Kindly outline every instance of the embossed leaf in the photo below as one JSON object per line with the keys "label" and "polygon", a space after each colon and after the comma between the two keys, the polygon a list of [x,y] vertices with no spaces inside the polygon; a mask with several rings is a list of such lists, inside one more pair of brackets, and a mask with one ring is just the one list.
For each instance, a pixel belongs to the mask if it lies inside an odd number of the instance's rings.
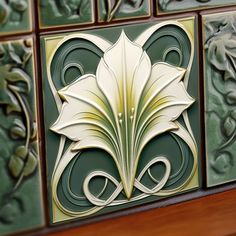
{"label": "embossed leaf", "polygon": [[[0,66],[0,105],[5,105],[7,114],[8,114],[14,111],[18,112],[21,111],[21,108],[18,101],[14,95],[12,91],[16,90],[19,92],[26,92],[30,90],[30,77],[22,70],[18,68],[13,68],[9,65],[4,65],[6,66]],[[13,86],[16,85],[17,83],[17,86]]]}
{"label": "embossed leaf", "polygon": [[188,94],[181,80],[185,73],[184,69],[178,68],[165,63],[158,63],[152,66],[149,58],[145,51],[138,45],[130,41],[123,31],[117,42],[106,51],[98,66],[96,73],[96,77],[92,75],[85,75],[58,92],[64,101],[63,106],[58,119],[51,128],[53,131],[66,136],[75,142],[73,150],[81,150],[87,148],[100,148],[108,152],[113,158],[117,166],[123,184],[124,190],[128,198],[131,196],[138,163],[141,153],[144,147],[151,139],[160,134],[178,128],[175,121],[181,114],[186,109],[193,103],[193,100]]}
{"label": "embossed leaf", "polygon": [[224,122],[223,129],[224,133],[227,137],[231,136],[234,132],[236,127],[236,123],[234,119],[230,117],[227,117]]}
{"label": "embossed leaf", "polygon": [[36,155],[32,152],[30,151],[27,157],[27,160],[25,165],[23,171],[24,176],[26,177],[34,173],[36,169],[38,162]]}
{"label": "embossed leaf", "polygon": [[211,165],[214,171],[219,174],[226,174],[232,167],[234,163],[233,164],[233,159],[230,153],[226,152],[223,152],[219,154],[214,161],[212,161]]}
{"label": "embossed leaf", "polygon": [[220,71],[224,72],[224,78],[225,80],[232,79],[236,80],[236,42],[235,37],[228,33],[221,37],[217,37],[209,43],[208,58],[209,60],[214,67]]}
{"label": "embossed leaf", "polygon": [[24,167],[24,162],[20,157],[16,155],[12,155],[9,162],[8,166],[11,174],[12,174],[13,177],[18,178],[21,173]]}
{"label": "embossed leaf", "polygon": [[15,51],[15,49],[12,44],[8,44],[8,51],[9,55],[14,62],[18,64],[22,64],[22,61],[20,57]]}
{"label": "embossed leaf", "polygon": [[21,120],[19,119],[15,119],[13,123],[13,125],[11,129],[10,130],[10,134],[13,139],[25,138],[26,136],[26,130],[25,126]]}
{"label": "embossed leaf", "polygon": [[226,97],[226,99],[227,103],[231,105],[235,105],[236,103],[236,92],[234,91],[232,91],[228,93]]}
{"label": "embossed leaf", "polygon": [[0,213],[0,222],[3,222],[5,224],[13,224],[11,223],[15,222],[16,218],[20,216],[21,212],[19,203],[16,199],[12,199],[11,202],[8,203],[1,208]]}
{"label": "embossed leaf", "polygon": [[3,105],[7,107],[7,111],[8,115],[11,111],[20,111],[21,109],[17,101],[14,96],[13,96],[9,90],[8,90],[6,81],[1,81],[0,79],[0,105]]}
{"label": "embossed leaf", "polygon": [[28,149],[24,146],[20,146],[16,148],[15,153],[15,154],[23,160],[25,160],[27,156],[28,152]]}

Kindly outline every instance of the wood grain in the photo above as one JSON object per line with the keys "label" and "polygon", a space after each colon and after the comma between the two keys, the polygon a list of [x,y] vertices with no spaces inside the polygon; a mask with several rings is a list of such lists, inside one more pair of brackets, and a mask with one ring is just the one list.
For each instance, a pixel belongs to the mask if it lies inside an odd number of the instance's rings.
{"label": "wood grain", "polygon": [[231,236],[236,235],[236,190],[232,190],[226,192],[209,196],[195,200],[145,212],[138,213],[131,215],[105,221],[68,230],[50,234],[50,236],[94,236],[98,235],[121,236],[142,236],[146,235],[169,236],[175,236],[179,235],[184,236],[205,236],[203,235],[212,236]]}

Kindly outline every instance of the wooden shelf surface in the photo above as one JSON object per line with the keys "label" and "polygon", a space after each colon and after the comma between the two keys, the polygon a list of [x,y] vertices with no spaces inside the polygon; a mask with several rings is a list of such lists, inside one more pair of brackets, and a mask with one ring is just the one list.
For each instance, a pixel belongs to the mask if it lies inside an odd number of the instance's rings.
{"label": "wooden shelf surface", "polygon": [[178,204],[166,207],[138,213],[104,221],[64,231],[52,233],[50,236],[94,236],[98,235],[109,236],[142,236],[146,235],[155,236],[153,235],[162,236],[206,236],[231,236],[236,235],[236,190],[231,190],[225,192]]}

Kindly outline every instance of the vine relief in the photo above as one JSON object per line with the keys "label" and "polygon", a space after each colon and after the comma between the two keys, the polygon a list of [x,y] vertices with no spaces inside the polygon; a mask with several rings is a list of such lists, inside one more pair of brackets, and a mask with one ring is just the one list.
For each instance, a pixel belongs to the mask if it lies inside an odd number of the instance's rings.
{"label": "vine relief", "polygon": [[[33,88],[32,74],[29,69],[32,65],[32,39],[27,39],[23,41],[12,41],[0,43],[0,131],[0,158],[1,178],[3,183],[0,189],[0,232],[6,232],[16,225],[20,218],[26,219],[27,212],[25,212],[29,203],[25,202],[24,195],[24,185],[31,179],[35,179],[35,175],[38,167],[37,140],[37,133],[35,120],[33,110],[34,102],[32,100],[34,86]],[[15,226],[20,228],[29,227],[26,223],[25,226]],[[37,193],[39,189],[33,190]],[[36,194],[32,193],[32,197]]]}
{"label": "vine relief", "polygon": [[157,0],[159,8],[164,12],[167,11],[186,10],[193,8],[199,7],[203,8],[206,7],[217,6],[228,4],[233,4],[235,3],[234,0],[228,0],[224,1],[224,4],[222,4],[222,1],[220,0],[190,0],[192,1],[186,0]]}
{"label": "vine relief", "polygon": [[40,0],[41,16],[41,23],[43,23],[43,26],[56,25],[64,25],[72,23],[85,23],[93,20],[93,4],[91,0],[58,0]]}
{"label": "vine relief", "polygon": [[[227,15],[223,15],[208,17],[204,17],[205,43],[205,59],[206,69],[205,73],[206,79],[206,100],[207,142],[208,146],[207,147],[209,167],[208,179],[209,183],[213,185],[223,182],[229,181],[236,178],[235,171],[235,157],[236,145],[235,141],[236,135],[236,115],[235,111],[236,99],[236,69],[235,65],[236,59],[236,42],[236,30],[235,17],[232,13]],[[215,135],[212,135],[213,129],[212,125],[219,128],[214,131]]]}
{"label": "vine relief", "polygon": [[147,16],[150,14],[149,11],[149,5],[148,1],[144,0],[117,0],[119,1],[113,0],[101,0],[103,1],[98,1],[99,7],[99,18],[101,21],[105,21],[109,22],[113,20],[114,19],[124,18],[128,18],[136,16],[142,17],[143,16]]}
{"label": "vine relief", "polygon": [[[101,37],[86,33],[76,34],[65,37],[58,43],[47,64],[48,82],[58,110],[57,117],[49,127],[47,134],[54,134],[54,138],[58,139],[58,150],[51,178],[51,193],[54,210],[53,221],[61,221],[60,214],[66,215],[67,219],[92,215],[104,209],[124,205],[154,196],[167,196],[183,191],[196,175],[197,165],[197,147],[188,116],[188,110],[193,106],[195,99],[190,96],[187,90],[193,59],[193,41],[190,35],[183,25],[174,21],[152,26],[139,35],[136,39],[131,41],[123,29],[119,34],[119,38],[112,43]],[[188,64],[182,67],[171,64],[164,60],[153,63],[144,47],[155,32],[162,40],[162,28],[165,33],[166,27],[173,27],[181,32],[181,36],[172,35],[175,41],[184,36],[189,48]],[[142,154],[153,140],[162,140],[163,135],[179,148],[180,159],[179,164],[173,166],[171,160],[165,155],[146,157],[146,163],[140,164],[145,161]],[[93,62],[92,56],[97,55],[96,63],[93,72],[87,70],[88,65],[76,59],[72,60],[72,55],[77,56],[79,51],[75,52],[80,47],[92,52],[89,63]],[[163,60],[167,58],[169,53],[183,53],[171,45],[166,54],[164,50]],[[65,83],[64,77],[66,73],[74,78]],[[78,189],[74,188],[74,181],[78,181]],[[61,76],[62,83],[59,83],[57,73]],[[79,168],[83,163],[87,163],[85,168]],[[179,66],[185,60],[180,59]],[[104,167],[100,167],[101,163],[106,163]],[[187,175],[186,179],[182,179],[183,175]],[[59,71],[62,64],[62,73]],[[109,164],[110,170],[106,169]]]}
{"label": "vine relief", "polygon": [[23,15],[26,11],[28,7],[28,2],[25,0],[2,0],[0,3],[0,27],[6,24],[19,24],[22,22],[23,16]]}
{"label": "vine relief", "polygon": [[[159,6],[160,6],[162,10],[166,10],[168,5],[170,2],[174,2],[179,1],[177,2],[182,2],[185,0],[159,0]],[[210,1],[211,0],[194,0],[197,2],[202,3],[206,3]]]}

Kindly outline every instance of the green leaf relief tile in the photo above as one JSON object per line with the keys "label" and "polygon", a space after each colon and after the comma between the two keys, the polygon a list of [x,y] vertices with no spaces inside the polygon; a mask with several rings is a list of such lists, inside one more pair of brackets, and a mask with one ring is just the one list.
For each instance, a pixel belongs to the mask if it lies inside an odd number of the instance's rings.
{"label": "green leaf relief tile", "polygon": [[112,21],[129,19],[134,18],[141,18],[150,16],[150,1],[148,0],[133,0],[129,1],[125,0],[126,1],[120,0],[116,1],[110,0],[97,0],[98,6],[98,17],[100,22],[108,22]]}
{"label": "green leaf relief tile", "polygon": [[7,34],[11,34],[23,32],[31,31],[32,27],[31,4],[31,0],[1,0],[0,3],[0,35]]}
{"label": "green leaf relief tile", "polygon": [[94,22],[94,1],[92,0],[66,0],[68,1],[60,0],[39,0],[39,16],[40,26],[41,28],[58,27],[70,25],[77,25],[92,23]]}
{"label": "green leaf relief tile", "polygon": [[157,10],[158,8],[158,14],[170,13],[173,12],[194,10],[199,9],[203,9],[224,6],[230,5],[234,5],[236,4],[235,0],[223,0],[225,1],[219,0],[156,0]]}
{"label": "green leaf relief tile", "polygon": [[234,11],[229,13],[207,15],[203,16],[204,38],[204,64],[205,72],[204,70],[205,96],[205,114],[206,136],[206,150],[207,172],[207,182],[208,186],[212,186],[228,182],[236,179],[236,166],[235,162],[236,144],[235,140],[236,134],[236,114],[235,110],[236,102],[236,82],[236,71],[235,62],[236,50],[235,23],[236,15]]}
{"label": "green leaf relief tile", "polygon": [[0,190],[0,235],[11,234],[16,232],[34,229],[44,225],[41,185],[40,176],[40,163],[38,153],[38,147],[37,130],[35,110],[35,95],[33,55],[33,42],[31,38],[25,38],[24,40],[0,42],[0,177],[1,181]]}
{"label": "green leaf relief tile", "polygon": [[64,35],[50,36],[41,38],[44,86],[43,87],[44,96],[46,147],[46,153],[48,176],[50,214],[52,223],[79,218],[85,218],[151,202],[167,197],[185,192],[198,187],[198,151],[199,129],[198,98],[198,75],[196,63],[195,26],[195,19],[193,17],[180,20],[139,24],[123,27],[110,27],[106,29],[93,30]]}

